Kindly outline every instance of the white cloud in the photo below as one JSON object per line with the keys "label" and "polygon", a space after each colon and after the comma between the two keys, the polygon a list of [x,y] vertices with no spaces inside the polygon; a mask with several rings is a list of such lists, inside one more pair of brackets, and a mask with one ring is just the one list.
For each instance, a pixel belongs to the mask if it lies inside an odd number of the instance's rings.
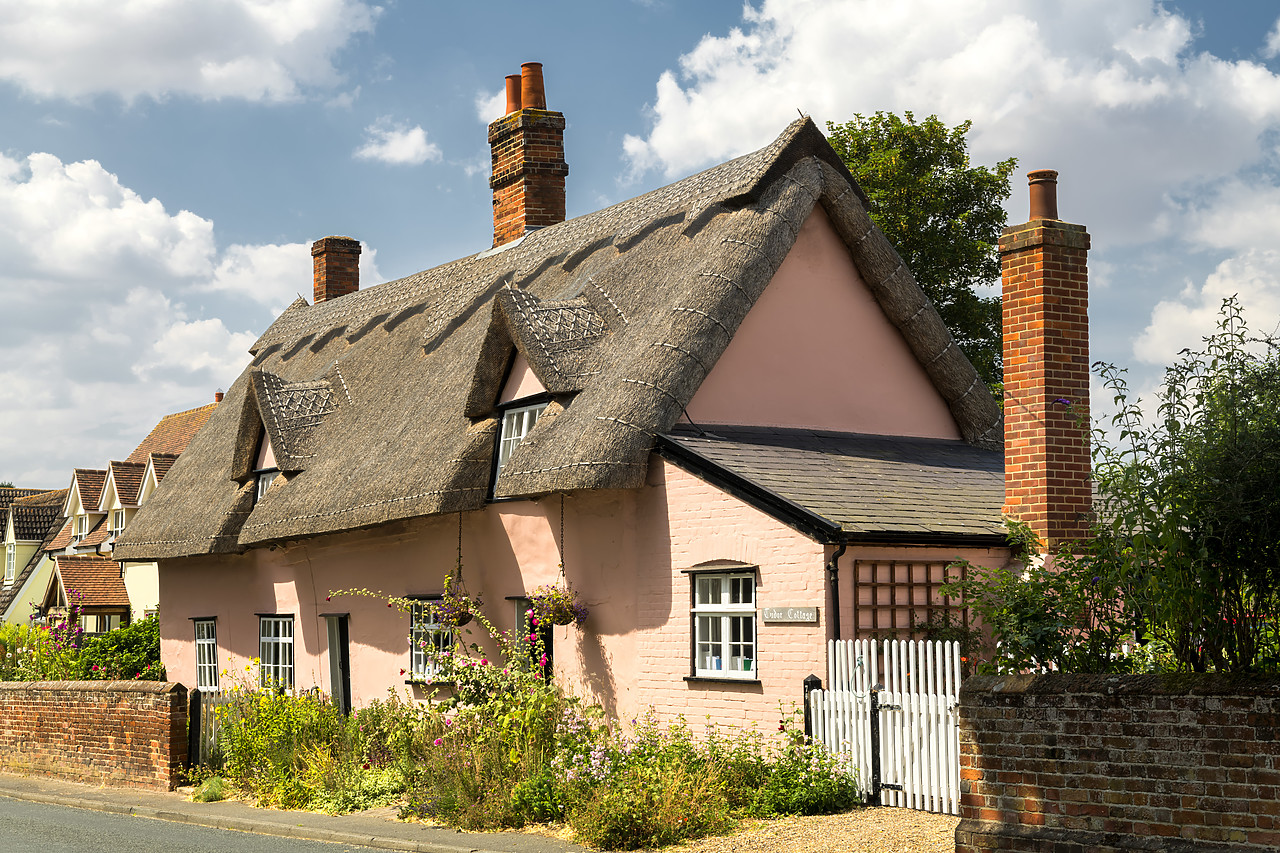
{"label": "white cloud", "polygon": [[393,122],[386,117],[365,129],[366,142],[353,153],[357,159],[374,160],[394,165],[420,165],[428,161],[437,162],[442,159],[442,152],[438,146],[428,141],[426,131],[420,126],[408,127],[406,123]]}
{"label": "white cloud", "polygon": [[[768,143],[801,109],[821,124],[881,110],[936,114],[950,124],[972,119],[971,154],[981,164],[1017,155],[1023,168],[1058,168],[1063,216],[1106,235],[1106,245],[1143,242],[1180,223],[1166,220],[1168,188],[1193,188],[1232,175],[1260,160],[1265,131],[1280,127],[1280,77],[1258,63],[1224,60],[1195,50],[1188,21],[1146,0],[1086,0],[1058,5],[1015,0],[903,0],[890,4],[869,0],[767,0],[745,7],[742,25],[725,35],[708,35],[658,80],[648,134],[627,136],[623,146],[633,177],[655,170],[673,178]],[[1016,192],[1011,209],[1025,213],[1025,194]]]}
{"label": "white cloud", "polygon": [[1212,192],[1187,209],[1187,233],[1199,243],[1216,248],[1237,250],[1274,245],[1280,216],[1280,185],[1261,182],[1256,176],[1249,180],[1231,179],[1214,188]]}
{"label": "white cloud", "polygon": [[47,98],[77,98],[106,93],[130,100],[143,96],[158,98],[180,93],[208,99],[241,98],[256,101],[293,100],[309,87],[330,87],[341,80],[333,65],[333,57],[354,35],[371,31],[380,9],[358,0],[126,0],[87,3],[82,0],[9,0],[0,21],[0,79],[10,80],[32,95]]}
{"label": "white cloud", "polygon": [[[145,200],[96,161],[62,163],[55,155],[37,153],[20,160],[0,156],[0,340],[0,479],[38,486],[62,486],[72,466],[98,466],[127,454],[163,414],[210,402],[215,388],[229,386],[249,360],[247,350],[277,310],[311,285],[311,260],[305,244],[216,246],[213,222],[186,211],[170,213],[158,199]],[[378,278],[373,249],[362,254],[362,275],[368,283]],[[37,457],[32,448],[56,448]]]}
{"label": "white cloud", "polygon": [[505,89],[500,89],[495,93],[479,92],[476,96],[474,102],[478,119],[486,125],[505,115],[506,101]]}
{"label": "white cloud", "polygon": [[1279,18],[1268,35],[1263,50],[1263,56],[1267,58],[1274,58],[1280,55],[1280,20]]}
{"label": "white cloud", "polygon": [[1242,304],[1245,320],[1255,333],[1275,333],[1277,320],[1280,316],[1280,250],[1254,249],[1222,262],[1199,286],[1188,282],[1177,298],[1160,301],[1151,312],[1151,321],[1134,343],[1134,356],[1148,364],[1161,366],[1173,363],[1181,350],[1188,347],[1198,348],[1204,338],[1216,329],[1223,300],[1236,295]]}

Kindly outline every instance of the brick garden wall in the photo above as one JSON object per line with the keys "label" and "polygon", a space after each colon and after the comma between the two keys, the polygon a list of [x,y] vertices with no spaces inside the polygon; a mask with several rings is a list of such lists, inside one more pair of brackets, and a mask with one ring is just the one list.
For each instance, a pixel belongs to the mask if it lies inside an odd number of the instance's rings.
{"label": "brick garden wall", "polygon": [[93,681],[89,682],[0,682],[0,769],[10,772],[35,773],[111,785],[171,790],[176,784],[176,771],[187,762],[187,690],[178,683]]}
{"label": "brick garden wall", "polygon": [[1097,676],[1053,674],[1044,676],[974,677],[965,682],[960,694],[961,822],[956,831],[956,853],[998,850],[1073,853],[1143,850],[1237,853],[1280,850],[1280,681],[1207,676]]}

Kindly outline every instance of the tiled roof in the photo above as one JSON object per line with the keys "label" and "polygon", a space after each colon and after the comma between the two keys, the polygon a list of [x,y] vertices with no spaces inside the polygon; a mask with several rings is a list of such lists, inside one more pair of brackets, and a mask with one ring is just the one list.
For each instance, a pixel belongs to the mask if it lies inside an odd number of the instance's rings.
{"label": "tiled roof", "polygon": [[77,602],[84,607],[128,606],[130,602],[121,576],[119,564],[111,559],[93,556],[61,556],[56,561],[56,571],[60,575],[63,588],[66,592],[70,604],[76,591],[83,597]]}
{"label": "tiled roof", "polygon": [[67,519],[58,531],[48,543],[44,546],[42,550],[53,551],[59,551],[64,549],[70,545],[72,537],[73,523],[73,519]]}
{"label": "tiled roof", "polygon": [[9,510],[13,523],[16,541],[37,541],[45,538],[50,528],[61,519],[61,511],[67,495],[67,489],[40,492],[14,501]]}
{"label": "tiled roof", "polygon": [[77,545],[77,548],[87,548],[101,544],[107,540],[109,536],[107,520],[107,516],[103,516]]}
{"label": "tiled roof", "polygon": [[118,497],[121,503],[125,505],[136,505],[139,491],[146,468],[145,460],[141,462],[126,462],[110,461],[109,467]]}
{"label": "tiled roof", "polygon": [[[35,551],[22,569],[18,571],[13,584],[8,587],[0,587],[0,618],[4,618],[20,590],[34,571],[61,531],[66,531],[68,543],[70,538],[70,520],[59,524],[59,515],[50,526],[44,537],[41,546]],[[62,504],[65,500],[67,489],[51,493],[57,497],[56,510],[60,514]],[[29,614],[17,614],[24,617]]]}
{"label": "tiled roof", "polygon": [[22,498],[42,493],[45,490],[7,487],[0,487],[0,515],[15,501]]}
{"label": "tiled roof", "polygon": [[217,402],[201,407],[168,415],[162,418],[140,445],[127,458],[127,462],[145,464],[152,453],[160,453],[176,455],[181,453],[217,407]]}
{"label": "tiled roof", "polygon": [[675,447],[674,461],[714,474],[716,468],[730,473],[730,480],[744,481],[824,520],[837,535],[885,536],[895,541],[918,536],[931,541],[947,537],[1004,536],[1001,512],[1004,497],[1003,456],[999,451],[981,449],[960,441],[756,427],[716,426],[701,435],[683,430],[664,436],[667,447]]}
{"label": "tiled roof", "polygon": [[88,469],[82,469],[76,468],[74,472],[74,479],[77,486],[82,507],[89,509],[96,509],[99,503],[103,486],[105,482],[106,470]]}
{"label": "tiled roof", "polygon": [[150,456],[152,466],[155,471],[157,482],[163,479],[178,457],[176,454],[158,453],[152,453]]}

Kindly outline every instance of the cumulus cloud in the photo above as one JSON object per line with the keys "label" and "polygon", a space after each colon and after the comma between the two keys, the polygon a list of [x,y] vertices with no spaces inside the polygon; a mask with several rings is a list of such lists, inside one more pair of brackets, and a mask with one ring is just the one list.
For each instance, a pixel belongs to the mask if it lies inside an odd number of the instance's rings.
{"label": "cumulus cloud", "polygon": [[[937,114],[950,124],[972,119],[971,153],[982,164],[1017,155],[1026,168],[1052,167],[1060,170],[1063,215],[1106,235],[1109,245],[1147,241],[1180,224],[1167,218],[1169,187],[1196,187],[1234,174],[1262,157],[1265,131],[1280,126],[1280,76],[1254,62],[1225,60],[1195,50],[1189,21],[1146,0],[1086,0],[1058,6],[1015,0],[904,0],[889,5],[871,0],[768,0],[745,6],[742,25],[723,35],[707,35],[657,82],[648,133],[625,138],[624,150],[633,178],[653,171],[675,177],[766,144],[801,110],[820,123],[883,110]],[[1023,195],[1016,194],[1017,216],[1025,212]]]}
{"label": "cumulus cloud", "polygon": [[255,101],[282,101],[297,98],[309,87],[330,87],[341,81],[332,58],[354,35],[372,30],[380,8],[355,0],[160,0],[85,3],[80,0],[10,0],[0,21],[0,75],[36,97],[74,98],[111,93],[127,100],[181,94],[210,99],[239,98]]}
{"label": "cumulus cloud", "polygon": [[[228,387],[249,360],[247,350],[277,310],[311,285],[309,247],[300,244],[217,247],[213,222],[186,211],[169,212],[158,199],[143,199],[97,161],[64,163],[51,154],[36,153],[21,160],[0,156],[0,294],[6,307],[0,314],[0,479],[38,486],[61,486],[73,466],[98,466],[127,454],[163,414],[211,402],[214,388]],[[370,249],[367,268],[377,276]],[[57,448],[38,456],[34,447]],[[242,318],[229,327],[227,316]]]}
{"label": "cumulus cloud", "polygon": [[1255,333],[1277,332],[1277,320],[1280,316],[1280,250],[1254,249],[1222,262],[1200,285],[1188,282],[1177,298],[1160,301],[1152,311],[1150,322],[1135,342],[1134,353],[1141,361],[1158,366],[1171,364],[1183,348],[1198,348],[1203,339],[1216,329],[1223,300],[1234,295],[1240,300],[1246,321]]}
{"label": "cumulus cloud", "polygon": [[420,165],[428,161],[437,162],[442,159],[442,152],[438,146],[428,141],[426,131],[420,126],[409,127],[406,123],[393,122],[385,117],[365,129],[366,142],[353,153],[357,159],[373,160],[394,165]]}
{"label": "cumulus cloud", "polygon": [[506,101],[505,89],[500,89],[495,93],[481,92],[476,95],[474,102],[478,119],[486,125],[505,115]]}
{"label": "cumulus cloud", "polygon": [[1263,50],[1264,57],[1269,58],[1274,58],[1280,55],[1280,20],[1279,18],[1268,35]]}

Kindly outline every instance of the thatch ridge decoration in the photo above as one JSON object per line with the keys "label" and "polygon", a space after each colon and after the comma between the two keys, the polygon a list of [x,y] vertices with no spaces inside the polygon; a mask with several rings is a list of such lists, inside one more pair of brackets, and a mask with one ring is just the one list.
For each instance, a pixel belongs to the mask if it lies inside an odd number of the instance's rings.
{"label": "thatch ridge decoration", "polygon": [[[120,559],[153,559],[250,548],[285,540],[370,527],[402,519],[481,508],[490,496],[519,498],[586,489],[631,489],[643,484],[655,437],[672,428],[791,249],[806,218],[821,203],[871,290],[950,406],[964,438],[972,444],[997,445],[1001,433],[999,409],[882,233],[870,222],[863,194],[813,122],[803,118],[763,149],[603,210],[529,233],[518,241],[317,305],[292,304],[254,344],[255,364],[232,385],[225,400],[115,546]],[[492,483],[501,382],[517,348],[554,399]],[[292,468],[256,505],[227,462],[244,459],[243,414],[252,400],[266,428],[286,436],[274,449]],[[319,408],[310,419],[271,415],[273,398],[283,406],[309,392]]]}

